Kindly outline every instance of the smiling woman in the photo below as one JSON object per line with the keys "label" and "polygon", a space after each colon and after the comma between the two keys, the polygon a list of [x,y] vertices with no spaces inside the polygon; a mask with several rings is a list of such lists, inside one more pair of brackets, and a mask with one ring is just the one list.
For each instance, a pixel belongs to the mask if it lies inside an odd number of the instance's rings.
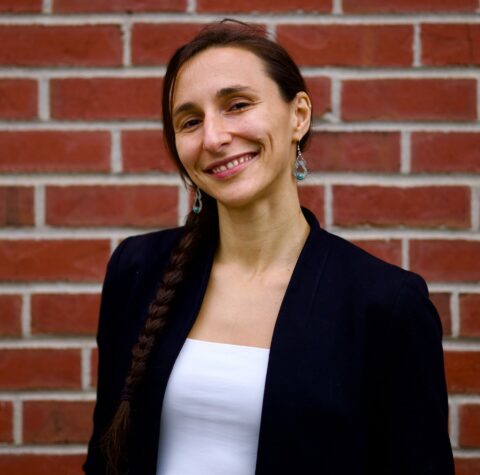
{"label": "smiling woman", "polygon": [[165,141],[187,187],[195,191],[195,203],[183,227],[128,238],[119,245],[110,260],[103,290],[98,334],[99,360],[97,400],[94,417],[94,428],[84,469],[86,474],[226,475],[281,474],[390,475],[411,474],[452,475],[454,471],[447,426],[448,412],[439,317],[428,296],[426,284],[420,276],[380,260],[321,228],[315,216],[299,203],[297,184],[308,172],[302,153],[309,137],[312,105],[301,74],[285,50],[252,26],[230,21],[211,25],[176,52],[169,63],[164,82],[163,107]]}

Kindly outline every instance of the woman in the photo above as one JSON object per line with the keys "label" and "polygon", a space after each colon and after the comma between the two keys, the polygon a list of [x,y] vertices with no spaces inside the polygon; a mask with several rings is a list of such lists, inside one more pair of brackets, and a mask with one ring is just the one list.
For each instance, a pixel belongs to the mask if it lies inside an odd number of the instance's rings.
{"label": "woman", "polygon": [[209,474],[454,474],[452,456],[447,430],[448,409],[443,364],[440,322],[422,277],[375,258],[350,243],[321,229],[313,213],[299,205],[297,184],[307,173],[302,153],[310,131],[311,105],[301,74],[286,52],[252,27],[229,21],[210,26],[177,51],[169,63],[164,83],[163,107],[165,140],[186,184],[195,190],[195,202],[184,227],[128,238],[119,245],[109,263],[103,290],[98,336],[99,356],[98,390],[93,433],[84,469],[87,474],[117,473],[170,475]]}

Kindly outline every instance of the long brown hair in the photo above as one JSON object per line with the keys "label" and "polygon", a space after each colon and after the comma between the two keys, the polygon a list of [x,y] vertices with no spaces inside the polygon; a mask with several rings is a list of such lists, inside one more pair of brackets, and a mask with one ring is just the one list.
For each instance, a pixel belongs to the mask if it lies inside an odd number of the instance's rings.
{"label": "long brown hair", "polygon": [[[172,253],[169,264],[149,309],[145,324],[132,351],[132,361],[120,399],[120,403],[110,426],[105,433],[102,439],[108,470],[115,475],[121,473],[122,460],[129,430],[130,414],[136,391],[144,375],[155,340],[167,323],[169,311],[197,248],[206,239],[211,240],[218,231],[218,215],[216,201],[203,191],[203,208],[199,215],[189,212],[182,237]],[[267,75],[278,85],[282,97],[287,102],[291,102],[298,92],[306,91],[305,83],[297,66],[282,47],[266,37],[265,32],[260,28],[233,20],[226,20],[207,26],[191,41],[178,49],[169,62],[165,76],[162,101],[163,109],[163,129],[166,146],[177,166],[184,182],[187,186],[192,187],[192,182],[181,162],[177,152],[171,114],[172,110],[172,100],[176,79],[181,68],[187,61],[202,51],[212,47],[233,46],[245,49],[253,53],[263,61]],[[300,148],[303,149],[308,139],[310,131],[300,141]]]}

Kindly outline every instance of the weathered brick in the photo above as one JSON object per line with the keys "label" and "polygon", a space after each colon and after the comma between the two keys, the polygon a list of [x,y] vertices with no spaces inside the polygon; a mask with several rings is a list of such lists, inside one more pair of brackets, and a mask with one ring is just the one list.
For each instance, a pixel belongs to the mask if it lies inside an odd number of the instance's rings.
{"label": "weathered brick", "polygon": [[467,448],[480,448],[480,404],[461,404],[458,409],[459,423],[459,446]]}
{"label": "weathered brick", "polygon": [[330,112],[332,108],[331,103],[331,82],[329,78],[325,77],[307,77],[305,80],[308,93],[312,103],[312,110],[313,118],[321,118],[325,113]]}
{"label": "weathered brick", "polygon": [[480,24],[422,24],[421,29],[422,53],[422,60],[423,64],[430,66],[463,65],[480,65]]}
{"label": "weathered brick", "polygon": [[311,140],[304,154],[309,168],[313,171],[350,172],[398,172],[400,168],[400,135],[395,132],[316,132],[311,135]]}
{"label": "weathered brick", "polygon": [[89,401],[25,401],[23,408],[23,439],[25,443],[41,444],[80,443],[86,443],[91,435],[92,427],[92,415],[94,403]]}
{"label": "weathered brick", "polygon": [[73,455],[37,455],[36,454],[0,454],[0,473],[7,475],[83,475],[81,467],[85,459],[85,454]]}
{"label": "weathered brick", "polygon": [[163,132],[160,130],[130,130],[122,132],[122,145],[123,169],[127,172],[144,172],[148,171],[171,172],[177,172],[177,168],[173,161],[167,153],[163,140]]}
{"label": "weathered brick", "polygon": [[317,12],[328,13],[332,11],[332,0],[297,0],[293,2],[289,0],[231,0],[228,2],[224,0],[197,0],[197,12],[226,12],[230,13],[239,12],[246,12],[250,13],[257,12],[272,12],[272,13],[305,11],[306,12]]}
{"label": "weathered brick", "polygon": [[33,349],[2,349],[0,353],[0,390],[63,389],[79,389],[81,382],[81,359],[79,350]]}
{"label": "weathered brick", "polygon": [[162,81],[158,78],[94,78],[90,79],[55,79],[51,81],[51,102],[52,116],[57,119],[85,120],[160,119],[161,111],[161,97]]}
{"label": "weathered brick", "polygon": [[445,368],[448,390],[453,393],[476,393],[480,392],[480,378],[477,377],[480,372],[480,351],[445,351]]}
{"label": "weathered brick", "polygon": [[437,281],[454,282],[458,281],[469,282],[480,280],[480,267],[478,264],[480,261],[480,242],[454,239],[450,240],[428,240],[412,239],[410,242],[410,266],[412,270],[420,274],[429,281]]}
{"label": "weathered brick", "polygon": [[132,27],[132,62],[135,64],[165,64],[180,45],[190,40],[205,26],[201,24],[187,24],[181,23],[177,24],[173,23],[161,24],[137,23]]}
{"label": "weathered brick", "polygon": [[480,133],[470,132],[419,132],[412,134],[411,170],[414,172],[433,172],[448,173],[455,172],[480,173]]}
{"label": "weathered brick", "polygon": [[357,240],[351,241],[355,244],[371,254],[387,262],[400,266],[402,261],[402,248],[400,240],[395,239],[393,240]]}
{"label": "weathered brick", "polygon": [[342,90],[342,119],[349,121],[381,120],[444,121],[465,121],[477,119],[476,102],[476,81],[472,79],[392,79],[344,80]]}
{"label": "weathered brick", "polygon": [[31,328],[32,334],[79,335],[94,335],[97,328],[98,315],[100,302],[100,294],[34,294],[31,299]]}
{"label": "weathered brick", "polygon": [[5,401],[0,401],[0,443],[13,443],[13,406],[11,402]]}
{"label": "weathered brick", "polygon": [[22,300],[20,295],[0,295],[0,337],[17,337],[21,335],[21,322]]}
{"label": "weathered brick", "polygon": [[470,189],[466,187],[455,186],[447,187],[433,186],[403,187],[338,185],[333,187],[333,204],[334,224],[341,226],[398,226],[464,228],[470,226]]}
{"label": "weathered brick", "polygon": [[0,79],[0,119],[34,119],[37,115],[37,96],[38,90],[36,81],[28,79]]}
{"label": "weathered brick", "polygon": [[110,167],[110,136],[109,132],[94,131],[6,131],[0,133],[0,171],[17,172],[94,172],[108,171]]}
{"label": "weathered brick", "polygon": [[2,186],[0,189],[0,226],[32,226],[34,223],[34,196],[32,187],[20,186]]}
{"label": "weathered brick", "polygon": [[128,226],[161,227],[175,226],[178,221],[177,203],[178,199],[178,187],[151,185],[132,186],[120,185],[110,186],[77,186],[47,187],[46,194],[46,222],[51,225],[74,226]]}
{"label": "weathered brick", "polygon": [[0,27],[0,65],[23,66],[44,66],[48,65],[79,66],[119,66],[122,61],[122,55],[121,32],[119,26],[101,25],[90,26],[86,25],[78,26],[7,25]]}
{"label": "weathered brick", "polygon": [[299,196],[301,204],[309,209],[314,212],[317,217],[321,223],[324,222],[324,188],[320,186],[302,186],[298,188]]}
{"label": "weathered brick", "polygon": [[472,338],[480,338],[480,294],[461,294],[459,298],[460,310],[460,330],[459,332],[460,336]]}
{"label": "weathered brick", "polygon": [[5,13],[37,13],[41,12],[43,3],[42,0],[21,0],[23,1],[15,0],[0,0],[0,12]]}
{"label": "weathered brick", "polygon": [[412,64],[413,56],[413,27],[408,25],[278,25],[277,30],[278,41],[290,52],[297,64],[317,66],[331,65],[336,66],[374,66],[378,67],[393,66],[407,66]]}
{"label": "weathered brick", "polygon": [[84,0],[55,0],[53,6],[54,13],[105,12],[171,12],[180,12],[186,10],[187,0],[96,0],[92,2],[87,2]]}
{"label": "weathered brick", "polygon": [[107,260],[110,253],[110,243],[106,240],[0,240],[0,280],[21,282],[36,281],[67,281],[98,282],[103,279]]}
{"label": "weathered brick", "polygon": [[432,12],[436,13],[443,12],[475,12],[478,7],[476,0],[361,0],[343,0],[342,7],[344,13],[392,13],[425,12]]}

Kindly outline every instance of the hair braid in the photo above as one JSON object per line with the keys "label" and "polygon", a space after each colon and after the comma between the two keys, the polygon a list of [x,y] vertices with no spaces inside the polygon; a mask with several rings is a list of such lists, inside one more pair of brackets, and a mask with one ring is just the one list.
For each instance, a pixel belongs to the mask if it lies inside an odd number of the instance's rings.
{"label": "hair braid", "polygon": [[120,397],[120,403],[110,426],[102,437],[102,446],[106,459],[108,472],[117,475],[121,472],[121,467],[124,461],[122,457],[128,436],[133,398],[144,376],[152,349],[158,336],[168,322],[168,314],[180,285],[183,281],[187,270],[199,246],[207,235],[211,235],[212,231],[218,227],[218,217],[215,200],[207,195],[204,199],[204,208],[201,214],[197,215],[192,212],[188,215],[184,233],[179,242],[172,252],[169,263],[155,296],[149,307],[148,314],[144,326],[132,351],[132,359],[131,366],[127,375],[124,388]]}

